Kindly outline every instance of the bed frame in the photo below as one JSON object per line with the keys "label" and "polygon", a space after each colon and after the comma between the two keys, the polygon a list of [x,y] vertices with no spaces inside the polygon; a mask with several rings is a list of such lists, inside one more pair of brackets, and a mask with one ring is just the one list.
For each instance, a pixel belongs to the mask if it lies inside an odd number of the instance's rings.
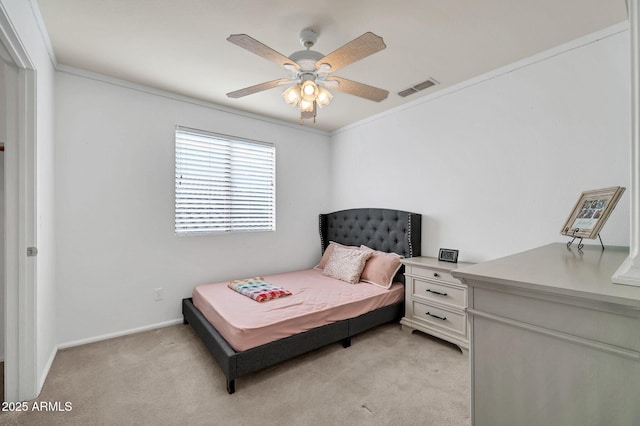
{"label": "bed frame", "polygon": [[[336,322],[240,352],[234,350],[193,304],[191,298],[184,298],[182,304],[183,324],[190,324],[218,364],[226,377],[227,392],[231,394],[235,392],[235,379],[244,375],[255,372],[332,343],[341,342],[344,348],[351,346],[351,337],[362,332],[388,322],[399,320],[404,313],[404,301],[383,307],[356,317]],[[376,250],[397,253],[406,257],[421,256],[421,215],[397,210],[369,208],[344,210],[326,214],[320,214],[320,236],[323,253],[331,240],[346,245],[359,246],[363,244]],[[402,267],[396,277],[397,281],[404,282]]]}

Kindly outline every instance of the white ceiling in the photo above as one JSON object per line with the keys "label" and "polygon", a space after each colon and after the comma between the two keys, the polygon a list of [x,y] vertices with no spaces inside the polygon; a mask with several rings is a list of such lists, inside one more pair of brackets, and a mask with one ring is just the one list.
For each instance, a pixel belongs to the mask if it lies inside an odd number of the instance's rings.
{"label": "white ceiling", "polygon": [[[181,94],[233,108],[295,123],[299,122],[299,113],[283,101],[278,88],[236,99],[226,97],[227,92],[286,76],[286,72],[275,64],[225,41],[230,34],[245,33],[287,56],[302,48],[298,39],[299,31],[310,26],[319,32],[319,38],[313,49],[327,54],[369,30],[384,38],[386,49],[338,71],[335,75],[389,90],[390,96],[379,104],[334,90],[333,103],[318,112],[317,125],[305,120],[305,126],[331,131],[476,76],[626,20],[625,0],[395,0],[391,1],[341,0],[292,1],[280,0],[37,0],[59,64],[63,64]],[[405,98],[396,93],[428,78],[437,79],[439,85]]]}

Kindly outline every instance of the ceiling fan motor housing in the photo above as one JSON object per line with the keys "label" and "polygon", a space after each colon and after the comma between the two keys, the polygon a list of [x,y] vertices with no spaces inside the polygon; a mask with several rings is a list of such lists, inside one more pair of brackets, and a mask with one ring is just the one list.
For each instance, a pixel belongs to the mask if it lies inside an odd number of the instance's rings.
{"label": "ceiling fan motor housing", "polygon": [[315,30],[308,28],[301,31],[299,37],[301,44],[307,49],[305,50],[296,51],[288,57],[298,64],[302,73],[311,73],[316,71],[316,65],[317,61],[326,55],[316,51],[310,50],[317,40],[318,34]]}
{"label": "ceiling fan motor housing", "polygon": [[300,32],[299,39],[301,43],[305,48],[310,49],[316,42],[318,37],[318,33],[314,30],[310,28],[306,28],[308,29],[304,29]]}
{"label": "ceiling fan motor housing", "polygon": [[290,55],[289,58],[295,62],[300,66],[301,71],[306,72],[314,72],[316,69],[316,65],[317,61],[326,56],[319,52],[311,50],[300,50]]}

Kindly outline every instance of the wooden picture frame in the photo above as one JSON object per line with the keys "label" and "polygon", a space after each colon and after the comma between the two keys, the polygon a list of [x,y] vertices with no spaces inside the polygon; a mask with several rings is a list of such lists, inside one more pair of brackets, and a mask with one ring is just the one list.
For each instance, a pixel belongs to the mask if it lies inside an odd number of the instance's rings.
{"label": "wooden picture frame", "polygon": [[582,193],[561,230],[560,234],[572,237],[595,239],[619,200],[626,188],[620,186],[588,191]]}

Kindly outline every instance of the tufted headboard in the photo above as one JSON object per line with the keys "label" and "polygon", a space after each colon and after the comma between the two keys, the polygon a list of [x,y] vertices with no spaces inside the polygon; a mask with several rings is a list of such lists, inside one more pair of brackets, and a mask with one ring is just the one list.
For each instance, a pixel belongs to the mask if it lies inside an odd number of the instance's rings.
{"label": "tufted headboard", "polygon": [[321,244],[323,253],[331,240],[344,245],[359,246],[363,244],[373,249],[385,252],[391,252],[399,254],[407,258],[421,256],[421,215],[404,211],[375,208],[361,208],[345,210],[319,215]]}

